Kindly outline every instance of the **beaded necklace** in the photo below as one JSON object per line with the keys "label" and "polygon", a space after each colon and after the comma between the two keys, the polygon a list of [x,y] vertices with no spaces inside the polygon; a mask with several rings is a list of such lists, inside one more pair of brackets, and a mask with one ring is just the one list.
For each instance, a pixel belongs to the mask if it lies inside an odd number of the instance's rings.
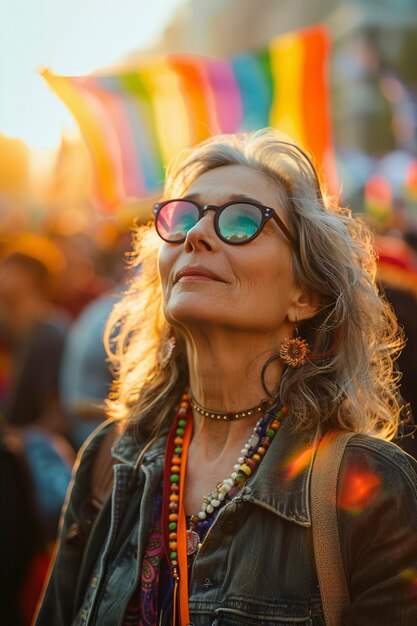
{"label": "beaded necklace", "polygon": [[189,530],[187,530],[183,499],[187,457],[192,432],[193,418],[188,393],[184,393],[172,425],[166,446],[165,463],[163,509],[163,527],[166,551],[174,582],[173,603],[173,626],[177,626],[178,618],[181,624],[189,624],[188,601],[188,560],[194,557],[200,545],[219,512],[222,505],[231,500],[242,488],[247,480],[256,470],[280,426],[280,422],[287,413],[287,409],[283,406],[279,411],[273,405],[264,417],[258,421],[248,441],[245,445],[230,477],[219,483],[215,491],[205,496],[199,514],[191,517]]}

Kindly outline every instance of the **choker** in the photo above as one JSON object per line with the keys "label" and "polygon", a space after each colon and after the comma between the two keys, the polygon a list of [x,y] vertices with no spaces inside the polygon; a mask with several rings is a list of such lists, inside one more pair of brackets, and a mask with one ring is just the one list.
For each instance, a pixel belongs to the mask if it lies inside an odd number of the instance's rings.
{"label": "choker", "polygon": [[211,419],[227,421],[234,421],[249,416],[258,414],[267,410],[271,406],[272,402],[266,399],[262,400],[259,404],[249,409],[234,413],[232,412],[226,413],[207,410],[199,404],[191,394],[190,399],[190,406],[198,413],[204,417],[207,417]]}

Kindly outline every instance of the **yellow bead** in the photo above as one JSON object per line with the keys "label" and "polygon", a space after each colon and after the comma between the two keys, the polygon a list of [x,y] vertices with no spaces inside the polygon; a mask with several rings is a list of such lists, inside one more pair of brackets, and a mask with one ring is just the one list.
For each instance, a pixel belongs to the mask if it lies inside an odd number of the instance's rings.
{"label": "yellow bead", "polygon": [[244,464],[240,466],[240,471],[245,473],[248,476],[250,476],[252,472],[251,468],[246,464]]}

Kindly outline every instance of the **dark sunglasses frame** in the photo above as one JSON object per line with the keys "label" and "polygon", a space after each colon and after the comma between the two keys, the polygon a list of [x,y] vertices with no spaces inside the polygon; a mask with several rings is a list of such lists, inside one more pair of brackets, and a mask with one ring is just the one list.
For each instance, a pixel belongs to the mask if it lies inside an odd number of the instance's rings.
{"label": "dark sunglasses frame", "polygon": [[[198,219],[196,223],[203,217],[206,211],[211,210],[215,210],[214,226],[217,236],[223,241],[231,245],[243,245],[252,241],[260,234],[265,224],[272,218],[277,224],[280,229],[293,247],[296,243],[294,238],[285,224],[273,208],[267,207],[255,201],[230,201],[220,206],[214,205],[202,205],[193,200],[189,200],[185,198],[171,199],[154,205],[153,211],[156,230],[161,239],[168,243],[182,243],[186,240],[186,235],[182,238],[175,241],[172,241],[162,236],[158,228],[158,217],[162,209],[168,204],[175,202],[187,202],[195,206],[198,211]],[[242,241],[232,241],[222,236],[219,227],[219,220],[222,212],[230,206],[239,204],[253,206],[259,209],[262,215],[262,218],[257,231],[250,237]]]}

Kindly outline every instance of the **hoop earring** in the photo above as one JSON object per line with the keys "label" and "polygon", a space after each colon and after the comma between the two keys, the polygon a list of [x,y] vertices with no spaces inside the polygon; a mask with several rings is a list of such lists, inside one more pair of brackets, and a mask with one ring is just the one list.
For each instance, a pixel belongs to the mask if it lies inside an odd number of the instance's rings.
{"label": "hoop earring", "polygon": [[277,393],[275,394],[271,392],[266,383],[265,378],[266,371],[269,365],[274,361],[281,358],[279,354],[278,354],[271,356],[265,363],[262,368],[261,373],[261,383],[264,390],[267,395],[271,398],[275,400],[278,398],[279,394]]}
{"label": "hoop earring", "polygon": [[284,364],[290,367],[297,368],[303,366],[307,360],[310,353],[310,348],[307,341],[299,336],[297,324],[295,324],[295,337],[291,338],[286,338],[282,341],[279,352],[279,355]]}

